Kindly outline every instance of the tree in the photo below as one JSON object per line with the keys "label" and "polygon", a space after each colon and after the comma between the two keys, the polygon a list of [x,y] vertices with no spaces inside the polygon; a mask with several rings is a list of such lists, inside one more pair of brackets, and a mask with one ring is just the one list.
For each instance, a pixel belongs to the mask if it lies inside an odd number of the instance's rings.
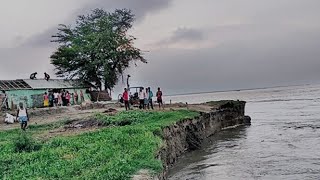
{"label": "tree", "polygon": [[51,41],[59,44],[59,46],[55,52],[51,55],[51,63],[56,67],[56,75],[69,79],[77,78],[83,81],[94,83],[97,88],[101,90],[104,84],[105,89],[111,91],[119,80],[119,78],[131,64],[137,65],[136,62],[141,61],[139,62],[147,63],[146,59],[142,56],[142,51],[134,46],[135,37],[128,35],[128,30],[131,28],[134,21],[134,16],[131,11],[126,9],[116,10],[112,13],[109,13],[101,9],[94,9],[91,14],[79,16],[73,28],[60,23],[58,30],[60,31],[57,34],[52,36],[53,40]]}

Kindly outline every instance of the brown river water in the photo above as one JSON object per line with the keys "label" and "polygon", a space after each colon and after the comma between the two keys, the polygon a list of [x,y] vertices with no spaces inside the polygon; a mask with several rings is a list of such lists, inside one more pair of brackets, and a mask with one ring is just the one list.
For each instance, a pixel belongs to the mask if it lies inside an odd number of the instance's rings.
{"label": "brown river water", "polygon": [[320,85],[309,85],[253,90],[198,94],[174,96],[166,97],[166,101],[178,102],[199,103],[212,100],[220,100],[224,99],[243,100],[247,101],[246,110],[246,114],[251,116],[252,120],[252,125],[247,127],[241,127],[223,131],[210,138],[208,143],[206,143],[202,149],[185,154],[169,172],[169,180],[209,180],[213,179],[224,180],[242,180],[258,179],[275,180],[279,179],[296,180],[308,179],[313,180],[320,180]]}

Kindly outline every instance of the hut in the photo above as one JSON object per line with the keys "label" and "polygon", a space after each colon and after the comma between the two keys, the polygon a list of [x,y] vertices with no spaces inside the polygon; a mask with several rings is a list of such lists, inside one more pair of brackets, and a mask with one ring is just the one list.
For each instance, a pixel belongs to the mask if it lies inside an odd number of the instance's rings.
{"label": "hut", "polygon": [[19,79],[17,80],[0,80],[0,93],[7,95],[7,99],[8,103],[10,109],[14,109],[21,101],[30,108],[38,108],[43,107],[43,96],[45,92],[57,92],[62,90],[69,91],[71,94],[76,92],[80,95],[81,90],[84,96],[85,101],[90,100],[90,94],[89,90],[90,86],[84,84],[77,80],[52,79],[48,80],[40,79],[33,79],[35,80],[27,79]]}

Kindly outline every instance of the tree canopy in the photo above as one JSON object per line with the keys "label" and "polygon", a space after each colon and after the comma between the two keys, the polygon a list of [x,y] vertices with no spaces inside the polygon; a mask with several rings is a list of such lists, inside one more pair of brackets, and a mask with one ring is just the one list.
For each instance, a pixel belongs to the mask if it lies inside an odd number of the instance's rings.
{"label": "tree canopy", "polygon": [[134,16],[131,11],[126,9],[115,10],[112,14],[101,9],[96,9],[91,12],[91,14],[79,16],[74,26],[68,26],[60,23],[58,30],[60,31],[57,34],[52,36],[53,40],[51,41],[59,44],[59,46],[55,52],[51,55],[51,63],[56,67],[56,75],[69,79],[77,78],[83,81],[90,82],[101,90],[104,84],[105,89],[111,90],[115,86],[119,79],[119,78],[132,63],[136,65],[136,62],[141,61],[139,62],[147,63],[146,59],[142,56],[142,51],[134,46],[135,37],[128,35],[128,30],[132,27],[134,20]]}

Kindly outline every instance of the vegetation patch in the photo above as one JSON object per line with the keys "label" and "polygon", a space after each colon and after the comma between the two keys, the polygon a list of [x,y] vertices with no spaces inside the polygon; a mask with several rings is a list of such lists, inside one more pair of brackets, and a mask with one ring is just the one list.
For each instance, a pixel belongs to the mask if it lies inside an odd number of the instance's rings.
{"label": "vegetation patch", "polygon": [[240,101],[226,100],[223,100],[219,101],[214,101],[206,102],[205,105],[207,105],[218,108],[219,109],[233,108],[238,107],[242,104],[244,103],[244,101]]}
{"label": "vegetation patch", "polygon": [[[0,139],[10,139],[0,144],[0,179],[111,179],[129,179],[137,172],[142,169],[148,169],[152,172],[156,173],[162,170],[162,162],[154,157],[163,144],[161,136],[161,132],[163,128],[185,118],[192,118],[199,113],[185,110],[178,111],[156,112],[135,111],[125,112],[121,112],[113,116],[109,116],[101,114],[96,114],[95,118],[100,121],[107,123],[112,127],[104,128],[94,132],[90,132],[75,136],[67,137],[56,137],[42,143],[42,148],[35,151],[25,151],[17,152],[13,150],[16,142],[12,141],[19,131],[15,130],[4,132],[0,132]],[[26,136],[37,135],[42,129],[49,127],[34,127]],[[122,124],[124,122],[131,122]]]}
{"label": "vegetation patch", "polygon": [[13,143],[14,143],[14,152],[29,152],[36,151],[40,150],[41,146],[41,144],[37,142],[29,135],[25,132],[21,132],[16,138]]}

